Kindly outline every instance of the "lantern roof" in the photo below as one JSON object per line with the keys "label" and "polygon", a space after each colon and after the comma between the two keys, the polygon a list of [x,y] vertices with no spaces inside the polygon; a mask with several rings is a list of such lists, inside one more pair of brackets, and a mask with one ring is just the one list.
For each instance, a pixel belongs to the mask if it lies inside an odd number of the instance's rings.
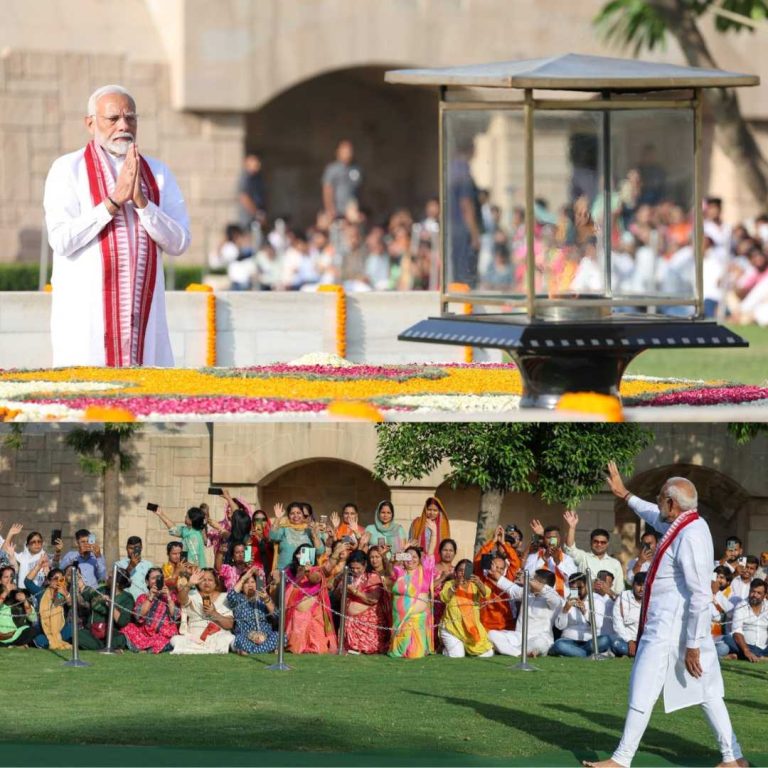
{"label": "lantern roof", "polygon": [[552,57],[450,67],[392,70],[386,73],[385,80],[390,83],[414,85],[453,86],[555,90],[619,91],[664,90],[707,87],[757,86],[760,81],[759,76],[714,69],[696,68],[664,63],[569,53]]}

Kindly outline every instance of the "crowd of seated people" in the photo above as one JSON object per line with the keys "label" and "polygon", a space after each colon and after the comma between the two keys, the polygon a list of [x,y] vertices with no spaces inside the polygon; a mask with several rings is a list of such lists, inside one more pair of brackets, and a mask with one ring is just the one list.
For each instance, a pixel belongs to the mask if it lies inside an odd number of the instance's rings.
{"label": "crowd of seated people", "polygon": [[[165,563],[147,560],[140,536],[127,537],[124,556],[109,570],[95,536],[83,528],[74,534],[74,548],[65,552],[60,532],[55,530],[51,553],[44,550],[42,533],[29,532],[21,549],[15,545],[23,526],[12,524],[0,550],[0,646],[32,646],[67,651],[73,646],[73,603],[77,603],[78,647],[89,650],[104,649],[112,622],[112,649],[123,651],[182,654],[271,653],[278,648],[280,611],[284,611],[285,649],[293,653],[336,653],[340,645],[350,654],[385,654],[397,658],[418,658],[437,652],[452,658],[523,654],[525,630],[528,656],[586,657],[593,654],[633,658],[637,651],[641,609],[648,567],[659,539],[651,529],[641,535],[639,553],[624,566],[608,552],[611,535],[602,527],[590,531],[588,551],[575,545],[579,515],[569,510],[564,513],[565,530],[533,520],[529,543],[516,525],[498,526],[471,559],[458,560],[445,507],[437,497],[427,497],[421,514],[406,530],[397,520],[391,501],[378,503],[371,526],[361,526],[357,505],[348,502],[338,513],[316,515],[309,502],[275,503],[272,517],[221,489],[226,510],[215,523],[206,504],[188,509],[183,525],[174,524],[159,508],[152,510],[174,538],[167,542]],[[767,551],[758,558],[744,554],[740,540],[732,536],[712,573],[712,631],[719,656],[756,662],[768,657]],[[527,627],[520,617],[527,584]],[[281,606],[280,581],[284,573],[285,595]]]}

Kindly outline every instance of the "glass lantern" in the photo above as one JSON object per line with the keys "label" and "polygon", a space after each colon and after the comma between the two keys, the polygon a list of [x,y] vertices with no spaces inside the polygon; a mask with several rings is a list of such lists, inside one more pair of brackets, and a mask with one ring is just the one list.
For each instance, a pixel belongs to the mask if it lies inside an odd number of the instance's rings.
{"label": "glass lantern", "polygon": [[[402,340],[503,348],[518,362],[524,382],[523,406],[554,407],[564,391],[591,391],[617,395],[622,373],[635,355],[649,347],[746,346],[745,340],[704,317],[703,272],[702,88],[758,84],[756,76],[652,63],[569,54],[557,58],[451,68],[387,72],[389,82],[440,86],[439,136],[442,252],[441,317],[424,321],[400,334]],[[452,315],[448,309],[455,303],[472,305],[472,315]]]}

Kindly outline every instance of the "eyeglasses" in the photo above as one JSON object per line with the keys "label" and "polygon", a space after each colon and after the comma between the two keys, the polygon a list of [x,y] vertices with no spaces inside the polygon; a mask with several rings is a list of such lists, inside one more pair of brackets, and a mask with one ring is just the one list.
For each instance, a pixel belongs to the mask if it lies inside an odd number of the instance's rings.
{"label": "eyeglasses", "polygon": [[97,115],[99,114],[89,115],[92,117],[96,117],[114,126],[119,122],[121,118],[130,124],[134,124],[138,122],[139,115],[135,113],[125,113],[122,115]]}

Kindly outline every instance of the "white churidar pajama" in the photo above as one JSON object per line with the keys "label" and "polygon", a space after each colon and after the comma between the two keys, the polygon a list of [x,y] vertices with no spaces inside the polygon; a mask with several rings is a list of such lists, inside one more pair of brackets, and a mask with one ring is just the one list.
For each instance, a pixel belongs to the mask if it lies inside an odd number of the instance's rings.
{"label": "white churidar pajama", "polygon": [[[102,255],[98,235],[112,218],[104,203],[93,205],[84,155],[81,149],[58,158],[52,165],[45,183],[44,204],[48,237],[53,253],[51,316],[51,334],[54,366],[105,366]],[[165,164],[145,156],[160,191],[160,206],[150,202],[142,209],[136,209],[131,201],[124,204],[130,231],[135,216],[158,247],[158,266],[144,344],[144,365],[167,367],[174,366],[166,317],[164,276],[161,251],[175,256],[184,252],[190,244],[189,221],[184,200],[175,178]],[[106,154],[117,176],[125,160]]]}
{"label": "white churidar pajama", "polygon": [[[712,539],[707,523],[701,518],[682,529],[665,552],[654,581],[645,626],[631,673],[629,688],[629,707],[622,740],[612,757],[614,761],[629,768],[650,718],[654,704],[663,690],[665,711],[669,712],[697,704],[701,705],[718,741],[724,763],[740,758],[742,754],[723,701],[724,689],[720,667],[711,634],[710,604],[712,599],[711,586],[712,563],[714,556]],[[656,505],[631,496],[629,500],[629,507],[662,535],[671,525],[663,521]],[[696,679],[687,672],[684,661],[686,648],[699,648],[703,675]]]}

